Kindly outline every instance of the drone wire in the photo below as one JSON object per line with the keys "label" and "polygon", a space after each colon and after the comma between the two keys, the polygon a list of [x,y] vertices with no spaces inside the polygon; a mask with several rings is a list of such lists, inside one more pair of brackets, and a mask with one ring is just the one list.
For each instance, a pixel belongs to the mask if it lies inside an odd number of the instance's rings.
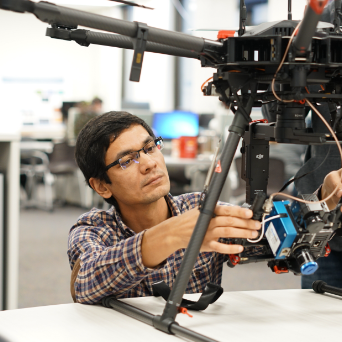
{"label": "drone wire", "polygon": [[[315,202],[309,201],[304,200],[284,193],[278,192],[271,194],[271,195],[269,199],[271,202],[275,196],[282,196],[295,200],[299,202],[310,204],[315,203],[322,203],[327,201],[333,197],[339,189],[340,185],[338,184],[333,191],[332,191],[330,195],[323,199]],[[342,163],[342,150],[339,142],[335,134],[328,123],[327,122],[324,118],[308,99],[306,98],[305,100],[309,105],[311,108],[319,117],[327,127],[329,130],[332,136],[336,142],[341,156],[341,165]]]}
{"label": "drone wire", "polygon": [[[213,79],[213,76],[209,78],[201,85],[201,91],[203,91],[203,89],[206,83],[212,79]],[[228,72],[232,72],[239,73],[242,71],[238,70],[231,70]]]}
{"label": "drone wire", "polygon": [[[308,175],[317,171],[325,162],[329,156],[331,148],[331,144],[324,158],[319,165],[314,169],[297,177],[292,177],[289,181],[284,184],[282,188],[278,191],[280,193],[286,189],[290,184]],[[333,131],[335,131],[338,119],[337,117],[332,127]],[[320,85],[322,90],[324,90],[324,89],[323,85]],[[308,93],[310,93],[306,86],[305,88]]]}
{"label": "drone wire", "polygon": [[[259,242],[263,238],[265,229],[265,218],[267,214],[263,214],[262,219],[262,228],[261,233],[258,239],[254,240],[248,239],[246,240],[251,243],[255,243]],[[280,215],[276,215],[279,217],[280,217]],[[272,218],[273,220],[273,217]]]}
{"label": "drone wire", "polygon": [[[273,77],[271,85],[272,91],[277,100],[286,103],[293,102],[296,100],[284,100],[277,96],[274,88],[276,77],[278,73],[282,67],[284,63],[292,42],[302,22],[301,20],[296,27],[291,36],[283,57]],[[269,201],[272,202],[274,197],[279,195],[295,200],[299,202],[310,204],[315,203],[321,203],[326,201],[333,197],[339,188],[339,183],[328,197],[324,199],[320,200],[316,202],[306,201],[302,199],[286,194],[278,192],[271,194]],[[337,144],[341,157],[341,165],[342,163],[342,150],[338,140],[335,134],[329,125],[324,118],[307,98],[305,100],[311,108],[319,117],[327,127]],[[324,90],[322,86],[320,87]]]}
{"label": "drone wire", "polygon": [[[285,102],[294,102],[294,100],[284,100],[277,96],[276,91],[275,93],[274,87],[275,81],[277,74],[283,65],[291,44],[296,33],[298,29],[301,24],[301,21],[295,29],[292,34],[286,49],[282,60],[279,65],[277,70],[274,75],[272,82],[272,90],[273,94],[278,101]],[[326,202],[335,195],[338,190],[340,186],[338,183],[337,185],[330,195],[323,199],[316,202],[306,201],[302,199],[286,194],[279,192],[272,193],[269,199],[271,202],[275,196],[283,196],[294,200],[300,202],[309,204]],[[334,132],[328,123],[314,105],[306,98],[305,100],[313,111],[314,111],[327,127],[335,141],[336,141],[337,147],[340,153],[341,157],[341,166],[342,164],[342,149],[338,140]],[[306,87],[306,91],[309,92],[309,91]],[[320,87],[324,90],[322,86]]]}
{"label": "drone wire", "polygon": [[258,239],[256,240],[247,239],[247,241],[251,243],[255,243],[260,242],[264,235],[265,229],[265,223],[272,220],[283,217],[283,214],[276,215],[269,218],[265,220],[265,218],[267,215],[268,214],[263,214],[262,219],[262,228],[261,233]]}
{"label": "drone wire", "polygon": [[[340,186],[339,183],[335,188],[330,195],[323,199],[316,202],[306,201],[287,194],[281,193],[279,192],[271,194],[270,199],[271,200],[276,196],[280,195],[295,200],[299,202],[310,204],[311,203],[320,203],[325,202],[334,196],[335,194],[338,190]],[[342,149],[340,145],[339,141],[332,129],[328,123],[324,118],[322,115],[313,105],[308,99],[305,99],[313,111],[314,111],[327,127],[335,141],[336,141],[337,146],[341,156],[341,165],[342,163]]]}
{"label": "drone wire", "polygon": [[330,132],[336,143],[341,156],[341,168],[342,166],[342,149],[341,147],[338,139],[334,132],[328,123],[324,118],[322,115],[313,105],[308,99],[305,99],[306,101],[314,112],[315,112],[327,127]]}
{"label": "drone wire", "polygon": [[317,171],[325,162],[329,156],[331,147],[331,145],[330,144],[328,151],[323,160],[315,169],[303,174],[303,175],[296,177],[292,177],[289,181],[284,184],[282,188],[278,191],[280,193],[286,189],[290,184],[308,175]]}
{"label": "drone wire", "polygon": [[212,77],[214,76],[210,77],[201,85],[201,91],[203,91],[203,89],[206,83],[210,81],[210,80],[214,78]]}
{"label": "drone wire", "polygon": [[287,103],[294,102],[294,100],[284,100],[279,97],[278,96],[276,93],[274,88],[275,84],[276,77],[278,73],[282,67],[284,63],[289,50],[292,42],[302,22],[299,22],[295,29],[294,30],[290,38],[289,42],[287,46],[283,57],[276,71],[272,80],[271,87],[273,93],[276,99],[279,101]]}

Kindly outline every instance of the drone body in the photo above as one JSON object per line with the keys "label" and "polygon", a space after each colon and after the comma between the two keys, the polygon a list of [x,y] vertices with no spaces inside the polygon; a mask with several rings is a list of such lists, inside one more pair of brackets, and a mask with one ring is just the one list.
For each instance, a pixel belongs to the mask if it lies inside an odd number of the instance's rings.
{"label": "drone body", "polygon": [[[208,190],[202,198],[199,217],[175,282],[162,315],[154,318],[152,324],[160,330],[171,333],[176,326],[174,321],[205,235],[226,179],[240,140],[244,138],[243,153],[243,176],[247,184],[247,204],[251,205],[261,192],[266,193],[268,173],[268,166],[259,164],[269,158],[258,158],[261,154],[267,156],[269,142],[301,144],[321,144],[331,141],[334,134],[314,133],[305,126],[305,116],[309,107],[315,112],[314,105],[325,102],[331,109],[331,116],[335,117],[333,129],[341,124],[336,108],[342,105],[342,35],[340,29],[341,1],[335,1],[336,8],[334,24],[316,27],[327,1],[311,0],[299,27],[296,21],[290,20],[264,24],[247,31],[244,23],[246,19],[244,1],[241,1],[241,15],[239,35],[222,36],[216,41],[190,36],[182,33],[157,29],[141,23],[134,23],[70,9],[45,2],[36,3],[26,0],[0,0],[0,8],[17,12],[30,12],[40,20],[51,24],[47,34],[57,39],[74,40],[84,46],[94,43],[134,49],[131,79],[138,82],[145,50],[198,59],[202,66],[215,69],[212,82],[202,89],[205,96],[215,95],[235,113],[228,137],[218,161],[221,167],[214,170]],[[260,244],[266,247],[258,259],[270,261],[274,271],[287,269],[299,274],[314,270],[313,264],[317,258],[322,256],[328,241],[340,226],[340,212],[317,210],[323,213],[316,214],[316,208],[295,206],[289,210],[286,203],[276,203],[274,212],[268,209],[267,214],[288,215],[287,220],[283,217],[276,218],[281,222],[268,225],[265,237]],[[278,115],[275,123],[252,123],[250,116],[253,107],[267,106],[275,103],[273,111]],[[78,25],[119,34],[95,34],[87,30],[77,30]],[[285,239],[279,239],[279,247],[272,246],[272,235],[282,233]],[[309,91],[310,86],[320,86],[320,91]],[[246,255],[240,254],[241,263],[245,262]],[[194,336],[183,331],[182,337]],[[289,241],[284,234],[293,235]],[[290,229],[290,219],[294,229]],[[245,247],[251,246],[244,242]]]}

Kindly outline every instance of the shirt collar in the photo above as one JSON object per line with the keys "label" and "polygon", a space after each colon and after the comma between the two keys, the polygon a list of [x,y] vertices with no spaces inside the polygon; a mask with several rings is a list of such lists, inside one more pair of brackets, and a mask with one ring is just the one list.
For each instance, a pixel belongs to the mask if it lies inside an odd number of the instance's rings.
{"label": "shirt collar", "polygon": [[[113,205],[108,211],[108,212],[114,219],[121,230],[126,233],[129,232],[131,236],[135,234],[135,233],[132,229],[127,226],[122,220],[119,210],[116,209]],[[181,215],[181,212],[177,202],[173,196],[170,193],[164,197],[170,210],[172,216],[176,216]]]}

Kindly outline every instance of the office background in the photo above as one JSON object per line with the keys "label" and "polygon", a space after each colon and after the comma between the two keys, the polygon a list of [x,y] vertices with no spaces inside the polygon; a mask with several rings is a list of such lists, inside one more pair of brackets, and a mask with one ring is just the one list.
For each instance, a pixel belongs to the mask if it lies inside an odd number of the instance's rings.
{"label": "office background", "polygon": [[[197,114],[200,126],[199,137],[214,142],[217,137],[224,136],[232,115],[215,97],[203,97],[199,87],[212,75],[214,70],[200,67],[200,61],[149,53],[145,54],[140,83],[128,82],[132,52],[114,48],[93,45],[82,47],[73,42],[52,39],[44,35],[48,25],[39,21],[32,15],[0,11],[0,138],[12,135],[20,139],[20,168],[18,172],[25,180],[13,187],[20,209],[20,217],[13,218],[14,226],[18,220],[18,231],[10,240],[15,244],[13,259],[12,296],[10,308],[67,303],[72,301],[69,292],[70,271],[66,254],[68,231],[79,215],[92,206],[104,206],[103,202],[86,187],[73,163],[71,154],[75,136],[75,117],[97,97],[103,101],[101,111],[126,110],[144,118],[149,124],[153,124],[153,114],[178,111]],[[141,0],[136,2],[156,8],[152,10],[122,6],[108,1],[70,0],[59,0],[54,3],[121,19],[144,22],[150,26],[179,31],[211,39],[216,39],[217,30],[238,28],[238,2],[234,0]],[[274,275],[265,264],[242,266],[232,270],[225,267],[223,283],[225,290],[300,288],[300,279],[292,275]],[[200,190],[207,169],[202,163],[190,162],[185,166],[170,159],[169,168],[174,177],[174,191]],[[249,13],[249,26],[266,21],[286,20],[287,16],[287,0],[248,0],[247,4]],[[238,170],[232,170],[224,199],[241,200],[239,191],[243,185],[238,179]],[[293,4],[293,19],[301,19],[306,0],[295,0]],[[287,153],[289,163],[298,160],[296,167],[300,165],[300,150]],[[169,138],[166,153],[171,157],[178,147]],[[37,177],[32,179],[32,157],[42,166],[37,172]],[[0,164],[0,172],[5,173],[5,181],[0,183],[0,190],[6,183],[6,162]],[[0,144],[0,156],[8,154],[6,146]],[[62,151],[63,160],[59,159],[55,152],[56,146]],[[254,111],[252,117],[260,118],[260,111]],[[63,104],[74,106],[63,112]],[[212,152],[211,148],[204,148],[204,154]],[[3,283],[8,280],[2,279],[0,286],[1,292]],[[0,258],[0,272],[4,265]],[[33,149],[39,153],[32,156]],[[37,142],[41,145],[28,145]]]}

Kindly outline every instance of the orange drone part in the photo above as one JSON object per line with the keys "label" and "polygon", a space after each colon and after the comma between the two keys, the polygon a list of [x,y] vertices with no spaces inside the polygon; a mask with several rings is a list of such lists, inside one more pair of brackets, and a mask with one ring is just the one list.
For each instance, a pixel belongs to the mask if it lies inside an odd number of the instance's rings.
{"label": "orange drone part", "polygon": [[310,0],[309,6],[313,9],[316,14],[322,14],[323,11],[325,6],[328,2],[330,0]]}
{"label": "orange drone part", "polygon": [[185,314],[189,316],[191,319],[193,316],[191,314],[190,315],[187,309],[183,307],[179,307],[178,309],[179,313]]}
{"label": "orange drone part", "polygon": [[250,124],[255,123],[259,123],[257,122],[264,123],[268,123],[268,120],[266,119],[254,119],[256,120],[252,120],[250,123]]}
{"label": "orange drone part", "polygon": [[218,33],[217,38],[220,39],[225,39],[230,37],[234,37],[236,31],[234,30],[220,30]]}
{"label": "orange drone part", "polygon": [[328,257],[331,251],[331,249],[328,243],[325,247],[325,253],[324,257]]}
{"label": "orange drone part", "polygon": [[276,264],[273,268],[273,270],[276,274],[287,273],[289,272],[287,268],[285,267],[278,267]]}
{"label": "orange drone part", "polygon": [[232,265],[235,266],[240,262],[240,258],[239,256],[234,254],[230,254],[229,257],[230,260]]}

